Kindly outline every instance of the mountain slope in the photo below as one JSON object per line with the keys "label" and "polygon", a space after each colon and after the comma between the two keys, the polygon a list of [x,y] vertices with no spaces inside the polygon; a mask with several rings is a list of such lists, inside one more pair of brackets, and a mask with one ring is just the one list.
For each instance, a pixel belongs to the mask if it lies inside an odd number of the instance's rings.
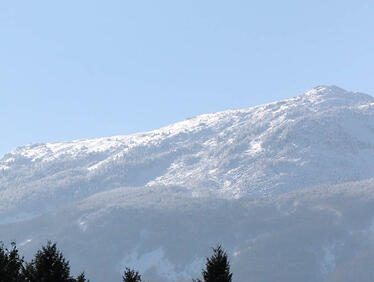
{"label": "mountain slope", "polygon": [[4,222],[23,219],[85,198],[98,192],[126,186],[183,186],[195,196],[213,195],[225,198],[261,197],[316,185],[368,179],[374,175],[374,98],[365,94],[349,92],[339,88],[320,86],[300,96],[243,110],[233,110],[199,116],[150,132],[105,138],[58,143],[37,144],[21,147],[3,157],[0,162],[0,214]]}
{"label": "mountain slope", "polygon": [[38,144],[21,147],[0,159],[0,239],[6,243],[16,241],[27,259],[49,239],[57,242],[71,262],[74,272],[84,269],[91,281],[119,282],[124,266],[134,267],[140,271],[146,281],[188,281],[198,276],[211,247],[221,242],[229,252],[235,281],[241,282],[260,281],[277,281],[370,282],[373,276],[374,243],[374,98],[364,94],[349,92],[339,88],[320,86],[300,96],[281,101],[241,110],[233,110],[199,116],[154,131],[130,135],[59,143]]}
{"label": "mountain slope", "polygon": [[0,226],[0,237],[7,242],[15,240],[21,248],[27,259],[49,239],[57,242],[72,265],[74,273],[84,270],[92,282],[106,281],[111,282],[120,281],[121,273],[125,266],[134,267],[141,272],[145,281],[160,282],[186,282],[198,276],[211,247],[220,242],[228,250],[235,281],[242,282],[260,281],[351,282],[371,282],[374,274],[372,263],[374,259],[374,216],[372,212],[374,207],[374,179],[365,181],[315,187],[260,199],[218,199],[203,197],[198,198],[185,195],[184,189],[159,187],[120,188],[96,194],[80,202],[22,223],[16,223]]}

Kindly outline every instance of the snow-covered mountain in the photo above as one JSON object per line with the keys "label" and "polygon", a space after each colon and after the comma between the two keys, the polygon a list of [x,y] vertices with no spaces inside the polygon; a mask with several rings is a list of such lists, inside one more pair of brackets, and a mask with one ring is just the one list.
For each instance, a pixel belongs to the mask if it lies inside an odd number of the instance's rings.
{"label": "snow-covered mountain", "polygon": [[232,110],[199,116],[150,132],[105,138],[58,143],[37,144],[21,147],[3,157],[0,162],[0,214],[19,217],[28,216],[83,199],[98,192],[126,186],[176,186],[185,187],[195,196],[211,194],[224,198],[256,197],[281,193],[316,185],[374,178],[374,98],[365,94],[346,91],[337,87],[318,87],[303,95],[285,100],[242,110]]}
{"label": "snow-covered mountain", "polygon": [[[365,250],[372,249],[374,219],[368,211],[374,208],[374,98],[365,94],[346,91],[337,87],[319,86],[300,96],[242,110],[232,110],[199,116],[150,132],[104,138],[58,143],[27,145],[5,155],[0,161],[0,240],[16,240],[29,254],[48,238],[59,242],[75,264],[93,275],[91,281],[114,281],[124,265],[137,267],[152,281],[187,281],[196,276],[210,247],[220,241],[230,250],[238,281],[248,282],[248,271],[254,271],[253,281],[272,281],[272,274],[280,281],[349,281],[344,271],[346,264],[355,264],[355,257],[365,258]],[[283,256],[288,256],[291,263],[279,267]],[[269,267],[272,271],[265,270],[263,265],[269,259]],[[106,254],[102,258],[95,256],[94,252]],[[285,273],[288,266],[295,273]],[[276,257],[270,250],[277,250]],[[255,261],[258,254],[261,261]]]}

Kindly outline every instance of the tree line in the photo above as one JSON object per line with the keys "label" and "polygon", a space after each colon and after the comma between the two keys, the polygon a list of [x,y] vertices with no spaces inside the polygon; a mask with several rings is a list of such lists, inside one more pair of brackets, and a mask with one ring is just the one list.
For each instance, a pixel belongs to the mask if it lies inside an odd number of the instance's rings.
{"label": "tree line", "polygon": [[[12,243],[10,248],[5,247],[3,243],[0,244],[0,282],[90,282],[85,276],[84,272],[74,278],[70,272],[70,263],[63,255],[61,251],[57,249],[56,243],[49,242],[35,253],[34,257],[30,262],[26,262],[23,256],[20,255],[15,243]],[[205,269],[202,269],[202,279],[193,279],[192,282],[232,282],[232,274],[230,270],[230,266],[228,256],[220,244],[213,249],[213,254],[206,258]],[[133,269],[126,267],[122,277],[122,282],[141,282],[142,278],[139,272]]]}

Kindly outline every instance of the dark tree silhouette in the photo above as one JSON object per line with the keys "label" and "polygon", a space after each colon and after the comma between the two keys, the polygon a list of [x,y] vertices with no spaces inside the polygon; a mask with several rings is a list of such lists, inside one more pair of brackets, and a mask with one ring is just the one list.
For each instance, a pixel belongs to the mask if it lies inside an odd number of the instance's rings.
{"label": "dark tree silhouette", "polygon": [[[206,259],[206,269],[202,270],[203,281],[206,282],[232,282],[232,274],[230,271],[230,267],[228,257],[226,253],[223,249],[221,245],[219,245],[215,248],[213,248],[213,255]],[[193,282],[202,282],[199,278]]]}
{"label": "dark tree silhouette", "polygon": [[76,278],[77,279],[73,281],[80,282],[89,282],[91,281],[87,280],[84,273],[82,273]]}
{"label": "dark tree silhouette", "polygon": [[61,252],[57,248],[55,242],[53,245],[49,240],[47,245],[42,247],[42,249],[37,251],[34,258],[31,262],[26,264],[24,271],[24,275],[27,282],[75,282],[77,281],[81,282],[85,282],[86,279],[83,273],[75,280],[70,274],[70,268],[69,261],[66,260]]}
{"label": "dark tree silhouette", "polygon": [[0,282],[23,282],[24,280],[22,276],[23,266],[24,261],[22,256],[20,258],[18,250],[15,243],[12,243],[10,249],[5,248],[3,244],[4,243],[0,243]]}
{"label": "dark tree silhouette", "polygon": [[141,282],[141,275],[136,271],[129,268],[126,268],[122,277],[123,278],[123,282]]}

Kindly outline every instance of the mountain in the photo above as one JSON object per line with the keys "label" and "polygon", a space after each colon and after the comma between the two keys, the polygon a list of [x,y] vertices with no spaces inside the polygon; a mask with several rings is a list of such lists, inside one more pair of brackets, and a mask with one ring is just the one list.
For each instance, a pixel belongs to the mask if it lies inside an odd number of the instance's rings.
{"label": "mountain", "polygon": [[371,282],[374,274],[374,213],[374,179],[364,181],[314,187],[259,199],[223,199],[208,197],[187,197],[180,188],[173,187],[131,188],[119,188],[97,194],[82,201],[29,220],[0,226],[0,237],[8,243],[14,239],[28,260],[35,251],[49,239],[56,241],[71,263],[74,274],[84,269],[92,282],[110,282],[121,281],[121,273],[126,266],[133,267],[143,273],[144,281],[157,282],[186,282],[200,276],[199,272],[204,265],[204,260],[211,252],[210,248],[221,242],[228,252],[235,282],[269,281],[344,282]]}
{"label": "mountain", "polygon": [[[231,254],[236,281],[313,281],[369,281],[372,273],[366,260],[374,258],[367,250],[374,250],[371,210],[374,206],[374,98],[365,94],[346,91],[334,86],[319,86],[300,96],[242,110],[232,110],[199,116],[150,132],[96,139],[22,146],[0,159],[0,239],[18,241],[28,256],[47,239],[57,240],[79,270],[85,268],[92,281],[119,281],[121,269],[126,265],[135,266],[144,273],[148,281],[189,281],[197,275],[211,246],[221,241]],[[348,280],[347,267],[353,265],[361,279]]]}
{"label": "mountain", "polygon": [[322,184],[330,184],[367,179],[374,176],[374,98],[364,94],[346,91],[336,87],[318,87],[303,95],[282,101],[241,110],[232,110],[199,116],[150,132],[105,138],[58,143],[37,144],[21,147],[3,157],[0,162],[0,214],[5,222],[30,217],[72,203],[99,192],[126,186],[177,186],[184,187],[194,195],[199,196],[211,194],[223,198],[261,197]]}

